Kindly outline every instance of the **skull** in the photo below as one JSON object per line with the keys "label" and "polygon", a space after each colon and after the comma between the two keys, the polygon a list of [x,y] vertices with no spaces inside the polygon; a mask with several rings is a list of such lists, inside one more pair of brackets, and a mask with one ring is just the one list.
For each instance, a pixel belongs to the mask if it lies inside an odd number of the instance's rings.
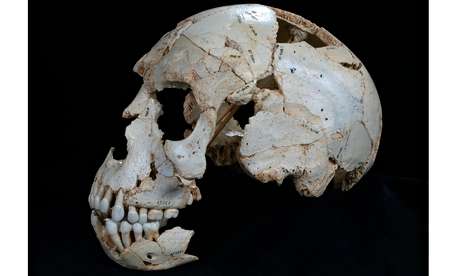
{"label": "skull", "polygon": [[[262,182],[276,181],[280,185],[286,177],[291,176],[298,192],[305,196],[320,196],[332,180],[344,190],[350,189],[372,166],[379,144],[382,124],[380,103],[376,89],[367,71],[358,58],[344,45],[324,29],[297,15],[274,8],[258,5],[235,5],[205,11],[180,22],[174,30],[168,33],[145,55],[136,64],[134,70],[143,77],[144,82],[133,102],[124,110],[123,117],[134,118],[126,130],[128,154],[124,160],[114,160],[112,148],[96,175],[89,198],[92,225],[103,248],[110,258],[126,267],[143,270],[162,270],[199,259],[185,252],[194,232],[177,227],[160,232],[169,219],[177,218],[179,210],[202,198],[194,180],[202,178],[206,168],[206,154],[219,166],[239,162],[244,172]],[[167,93],[166,88],[179,88],[189,91],[184,102],[184,116],[191,129],[180,141],[163,140],[163,133],[157,122],[162,113],[162,106],[157,97],[157,93]],[[246,125],[240,125],[233,117],[239,107],[254,102],[254,114]]]}

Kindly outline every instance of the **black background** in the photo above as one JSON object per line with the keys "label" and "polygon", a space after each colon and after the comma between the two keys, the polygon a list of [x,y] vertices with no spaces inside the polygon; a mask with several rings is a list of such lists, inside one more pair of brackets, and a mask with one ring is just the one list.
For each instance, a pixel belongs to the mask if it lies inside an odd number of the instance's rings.
{"label": "black background", "polygon": [[[428,217],[427,211],[428,179],[428,4],[424,1],[390,1],[264,1],[260,2],[296,13],[326,28],[348,46],[363,62],[373,78],[379,92],[383,111],[383,132],[380,149],[374,167],[351,192],[343,193],[329,188],[321,198],[302,198],[296,192],[291,182],[287,181],[280,187],[272,183],[261,184],[232,168],[216,168],[209,163],[207,173],[198,183],[203,195],[203,200],[181,211],[178,222],[183,228],[196,230],[187,252],[201,257],[199,261],[156,274],[166,275],[427,275]],[[135,62],[182,19],[206,9],[239,2],[227,1],[163,1],[79,1],[30,1],[29,132],[29,268],[32,275],[138,275],[142,273],[120,267],[105,256],[92,230],[87,199],[93,178],[111,146],[124,149],[124,129],[130,121],[121,119],[121,113],[134,97],[143,80],[131,70]]]}

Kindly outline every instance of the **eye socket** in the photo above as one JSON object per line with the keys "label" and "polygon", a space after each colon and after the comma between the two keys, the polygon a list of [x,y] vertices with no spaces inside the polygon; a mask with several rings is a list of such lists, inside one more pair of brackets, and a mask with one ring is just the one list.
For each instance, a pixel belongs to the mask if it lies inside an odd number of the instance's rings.
{"label": "eye socket", "polygon": [[163,140],[171,140],[175,141],[184,139],[184,134],[187,129],[191,129],[191,127],[185,120],[183,112],[183,106],[186,96],[192,89],[166,88],[161,91],[156,93],[157,98],[162,106],[163,114],[159,117],[158,122],[159,127],[164,133]]}

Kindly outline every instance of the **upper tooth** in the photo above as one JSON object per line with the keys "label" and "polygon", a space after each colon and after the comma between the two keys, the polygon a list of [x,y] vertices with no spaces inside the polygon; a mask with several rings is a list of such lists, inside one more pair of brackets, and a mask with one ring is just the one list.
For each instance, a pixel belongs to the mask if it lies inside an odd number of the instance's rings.
{"label": "upper tooth", "polygon": [[162,219],[163,215],[163,211],[161,210],[154,209],[150,209],[148,212],[148,220],[153,221],[158,221]]}
{"label": "upper tooth", "polygon": [[118,222],[122,220],[124,216],[123,197],[123,192],[121,188],[118,193],[116,198],[115,203],[112,209],[112,220]]}
{"label": "upper tooth", "polygon": [[147,221],[147,209],[145,208],[140,208],[139,213],[139,223],[142,224],[146,223]]}
{"label": "upper tooth", "polygon": [[134,223],[132,227],[134,234],[136,242],[137,241],[141,240],[142,238],[142,232],[143,228],[141,224],[139,223],[135,223],[135,225]]}
{"label": "upper tooth", "polygon": [[139,216],[135,207],[133,206],[129,206],[128,214],[128,218],[127,216],[129,222],[131,223],[135,223],[139,220]]}
{"label": "upper tooth", "polygon": [[101,185],[98,189],[94,198],[94,208],[96,209],[100,209],[100,202],[103,195],[105,186]]}
{"label": "upper tooth", "polygon": [[179,210],[177,209],[166,209],[164,212],[164,216],[166,219],[175,218],[178,216]]}
{"label": "upper tooth", "polygon": [[129,247],[131,245],[131,241],[130,232],[132,229],[132,225],[130,224],[126,221],[122,221],[120,225],[120,231],[123,243],[125,247]]}
{"label": "upper tooth", "polygon": [[107,233],[108,233],[111,238],[111,239],[116,246],[120,251],[123,251],[124,249],[120,239],[120,237],[117,230],[117,224],[111,220],[110,219],[106,219],[105,224]]}
{"label": "upper tooth", "polygon": [[102,213],[106,214],[108,211],[110,206],[109,205],[112,199],[112,193],[113,193],[111,188],[109,186],[107,190],[105,193],[104,197],[100,203],[100,209]]}

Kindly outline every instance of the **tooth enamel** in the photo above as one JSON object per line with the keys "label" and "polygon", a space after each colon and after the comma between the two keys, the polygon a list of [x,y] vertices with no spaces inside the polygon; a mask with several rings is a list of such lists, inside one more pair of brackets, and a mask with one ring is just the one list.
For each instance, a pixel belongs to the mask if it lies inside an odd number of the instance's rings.
{"label": "tooth enamel", "polygon": [[110,206],[109,205],[112,199],[113,192],[111,188],[109,186],[106,192],[105,191],[104,197],[100,203],[100,211],[105,214],[108,212]]}
{"label": "tooth enamel", "polygon": [[166,209],[164,212],[164,216],[166,219],[175,218],[178,216],[179,210],[177,209]]}
{"label": "tooth enamel", "polygon": [[122,240],[125,247],[129,247],[131,245],[131,241],[130,232],[132,229],[132,225],[130,224],[126,221],[122,221],[120,225],[120,231]]}
{"label": "tooth enamel", "polygon": [[98,209],[99,211],[100,207],[100,202],[104,192],[104,188],[105,188],[102,184],[98,189],[98,190],[95,197],[94,198],[94,209]]}
{"label": "tooth enamel", "polygon": [[140,208],[139,213],[139,223],[142,224],[146,223],[147,221],[147,209],[145,208]]}
{"label": "tooth enamel", "polygon": [[123,251],[124,249],[117,230],[117,224],[111,220],[110,219],[106,219],[105,222],[106,230],[110,237],[113,242],[120,251]]}
{"label": "tooth enamel", "polygon": [[138,222],[139,218],[139,216],[135,207],[133,206],[129,206],[128,214],[127,218],[129,222],[133,224],[134,223]]}
{"label": "tooth enamel", "polygon": [[93,209],[91,216],[91,223],[94,228],[97,224],[97,221],[98,219],[95,211]]}
{"label": "tooth enamel", "polygon": [[95,193],[93,193],[91,192],[89,196],[89,204],[91,209],[94,209],[95,203]]}
{"label": "tooth enamel", "polygon": [[187,205],[191,205],[193,202],[193,196],[190,192],[189,197],[187,204]]}
{"label": "tooth enamel", "polygon": [[142,234],[143,228],[141,224],[139,223],[135,223],[135,225],[134,223],[132,227],[134,234],[136,242],[137,241],[141,240],[142,238]]}
{"label": "tooth enamel", "polygon": [[152,222],[143,224],[143,229],[145,233],[145,239],[150,240],[157,239],[159,235],[158,233],[159,227],[159,223],[157,220],[156,222]]}
{"label": "tooth enamel", "polygon": [[148,220],[151,221],[158,221],[162,219],[163,217],[163,211],[161,210],[154,209],[150,209],[148,212]]}
{"label": "tooth enamel", "polygon": [[112,220],[116,222],[118,222],[122,220],[124,216],[123,197],[123,193],[122,189],[120,189],[117,195],[115,203],[112,209]]}

